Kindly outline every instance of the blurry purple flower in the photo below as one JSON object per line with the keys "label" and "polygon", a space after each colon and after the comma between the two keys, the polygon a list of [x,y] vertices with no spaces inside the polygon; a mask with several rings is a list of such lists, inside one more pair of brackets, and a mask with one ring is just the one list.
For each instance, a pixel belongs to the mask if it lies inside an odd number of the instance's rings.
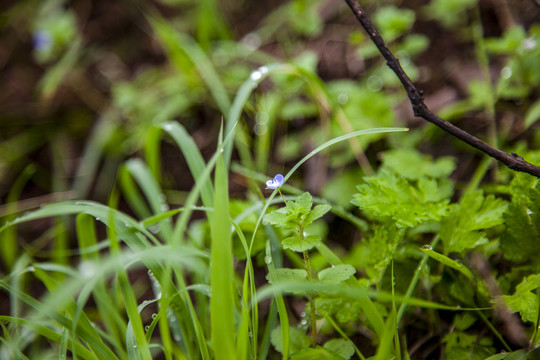
{"label": "blurry purple flower", "polygon": [[39,30],[33,33],[33,44],[34,48],[38,51],[44,51],[48,49],[50,45],[52,40],[50,35],[49,32],[43,30]]}
{"label": "blurry purple flower", "polygon": [[283,185],[284,179],[283,175],[279,174],[277,174],[272,180],[268,180],[266,183],[267,188],[271,189],[275,189],[279,188]]}

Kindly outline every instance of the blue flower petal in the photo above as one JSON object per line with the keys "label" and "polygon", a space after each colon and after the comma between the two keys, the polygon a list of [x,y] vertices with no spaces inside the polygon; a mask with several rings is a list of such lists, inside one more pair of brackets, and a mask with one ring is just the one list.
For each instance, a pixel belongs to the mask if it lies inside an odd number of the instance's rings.
{"label": "blue flower petal", "polygon": [[275,189],[279,188],[283,185],[284,179],[283,175],[281,174],[277,174],[272,180],[268,180],[266,183],[267,188],[271,189]]}

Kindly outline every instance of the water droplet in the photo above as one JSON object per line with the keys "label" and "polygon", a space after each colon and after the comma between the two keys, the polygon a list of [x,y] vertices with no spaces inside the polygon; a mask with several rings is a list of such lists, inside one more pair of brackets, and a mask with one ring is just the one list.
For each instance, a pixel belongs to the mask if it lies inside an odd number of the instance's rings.
{"label": "water droplet", "polygon": [[456,310],[461,310],[462,308],[459,304],[457,307],[456,305]]}
{"label": "water droplet", "polygon": [[396,52],[396,56],[399,60],[400,64],[403,66],[407,66],[410,62],[410,56],[408,52],[403,50],[401,50]]}
{"label": "water droplet", "polygon": [[136,349],[137,347],[137,345],[133,345],[133,348]]}
{"label": "water droplet", "polygon": [[160,210],[163,212],[165,212],[169,210],[169,208],[167,204],[163,204],[160,206]]}
{"label": "water droplet", "polygon": [[259,123],[264,123],[268,122],[269,117],[267,113],[265,112],[259,112],[256,116],[256,122]]}
{"label": "water droplet", "polygon": [[432,246],[430,245],[425,245],[421,247],[421,249],[426,250],[432,250]]}
{"label": "water droplet", "polygon": [[265,263],[267,264],[271,264],[272,262],[272,257],[270,256],[266,256],[265,259]]}
{"label": "water droplet", "polygon": [[306,317],[306,313],[305,312],[301,312],[300,316],[301,318],[305,318]]}
{"label": "water droplet", "polygon": [[268,128],[266,124],[262,123],[256,123],[254,127],[254,131],[256,135],[260,136],[266,134]]}
{"label": "water droplet", "polygon": [[253,334],[250,330],[248,334],[249,337],[253,337]]}
{"label": "water droplet", "polygon": [[347,103],[349,99],[348,95],[343,93],[340,93],[337,98],[338,103],[343,105]]}
{"label": "water droplet", "polygon": [[157,318],[157,314],[155,313],[154,312],[151,316],[152,319],[156,319]]}
{"label": "water droplet", "polygon": [[304,320],[301,320],[300,325],[302,326],[306,326],[307,324],[308,323],[306,319],[302,319]]}
{"label": "water droplet", "polygon": [[366,84],[368,89],[373,92],[376,92],[382,89],[384,83],[382,77],[381,77],[377,75],[373,75],[369,77],[368,76],[367,82]]}
{"label": "water droplet", "polygon": [[503,67],[505,68],[501,69],[501,77],[505,79],[509,79],[512,75],[512,69],[509,67]]}
{"label": "water droplet", "polygon": [[151,327],[147,325],[147,327],[146,325],[144,329],[146,333],[147,331],[148,333],[148,331],[150,328]]}
{"label": "water droplet", "polygon": [[461,265],[462,265],[462,261],[460,259],[456,259],[454,260],[456,264]]}
{"label": "water droplet", "polygon": [[252,72],[250,76],[251,80],[256,81],[262,78],[262,76],[261,72],[257,70],[257,71]]}
{"label": "water droplet", "polygon": [[100,218],[98,217],[95,218],[96,221],[100,221]]}
{"label": "water droplet", "polygon": [[79,264],[78,269],[78,270],[80,274],[83,278],[89,278],[93,277],[96,271],[96,264],[90,261],[84,261]]}
{"label": "water droplet", "polygon": [[244,45],[252,50],[254,50],[258,48],[261,44],[261,39],[259,35],[255,33],[248,33],[248,34],[244,36],[241,40],[241,41]]}
{"label": "water droplet", "polygon": [[173,125],[169,123],[168,123],[164,125],[163,128],[164,130],[169,131],[173,130]]}
{"label": "water droplet", "polygon": [[260,75],[264,75],[267,74],[269,70],[268,67],[263,65],[258,68],[258,71],[262,74]]}
{"label": "water droplet", "polygon": [[160,202],[164,202],[166,201],[166,197],[165,194],[160,194],[159,196],[158,194],[158,199]]}
{"label": "water droplet", "polygon": [[535,40],[536,39],[530,38],[526,38],[525,40],[524,38],[522,45],[524,50],[531,50],[535,48],[537,44]]}

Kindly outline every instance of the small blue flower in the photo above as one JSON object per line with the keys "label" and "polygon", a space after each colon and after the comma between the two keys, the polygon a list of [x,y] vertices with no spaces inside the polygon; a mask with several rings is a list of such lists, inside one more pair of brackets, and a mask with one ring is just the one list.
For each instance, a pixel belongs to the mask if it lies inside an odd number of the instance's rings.
{"label": "small blue flower", "polygon": [[272,180],[268,180],[266,183],[267,188],[270,189],[276,189],[280,188],[283,184],[284,180],[284,178],[282,174],[277,174]]}
{"label": "small blue flower", "polygon": [[33,42],[34,48],[38,51],[45,51],[51,47],[52,41],[51,37],[48,31],[42,30],[38,30],[40,31],[36,31],[33,35]]}

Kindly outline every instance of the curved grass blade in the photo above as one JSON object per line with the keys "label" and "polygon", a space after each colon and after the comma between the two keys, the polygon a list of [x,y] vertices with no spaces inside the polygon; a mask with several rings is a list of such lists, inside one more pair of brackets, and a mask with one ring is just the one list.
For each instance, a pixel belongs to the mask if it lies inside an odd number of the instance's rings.
{"label": "curved grass blade", "polygon": [[288,293],[294,292],[295,294],[300,293],[308,294],[309,292],[322,294],[347,296],[356,299],[360,297],[367,297],[381,301],[392,302],[394,298],[397,303],[405,303],[411,306],[419,306],[417,307],[454,311],[468,311],[491,310],[491,308],[463,308],[459,305],[455,306],[444,305],[426,300],[398,295],[394,296],[390,293],[363,288],[358,286],[340,285],[324,283],[289,281],[284,281],[275,286],[266,286],[258,291],[256,301],[260,302],[261,300],[273,296],[275,292]]}
{"label": "curved grass blade", "polygon": [[[191,136],[190,136],[182,125],[176,122],[167,122],[160,124],[160,127],[169,133],[180,149],[187,163],[193,177],[197,181],[202,175],[206,165],[202,156],[196,144]],[[211,208],[213,204],[213,187],[209,179],[204,181],[201,190],[201,197],[204,205]]]}
{"label": "curved grass blade", "polygon": [[[282,350],[283,360],[287,360],[289,355],[290,333],[290,326],[288,318],[287,309],[283,297],[282,292],[278,290],[279,285],[280,283],[277,277],[271,250],[270,243],[268,240],[266,247],[266,256],[265,261],[267,264],[270,279],[272,279],[272,284],[276,284],[276,291],[272,293],[276,302],[277,306],[278,314],[280,319],[280,323],[282,343]],[[262,296],[257,295],[256,299],[258,299]],[[271,286],[272,290],[275,286]]]}
{"label": "curved grass blade", "polygon": [[236,359],[236,341],[235,337],[236,331],[234,321],[235,298],[233,290],[235,282],[233,268],[231,225],[229,219],[228,176],[223,154],[219,154],[216,165],[215,178],[214,213],[211,229],[211,264],[210,273],[211,297],[210,302],[211,316],[212,345],[215,359],[220,360]]}
{"label": "curved grass blade", "polygon": [[[0,321],[4,322],[13,323],[28,328],[47,339],[55,343],[60,344],[62,340],[63,335],[61,335],[57,332],[49,327],[29,320],[25,318],[18,318],[4,315],[0,315]],[[67,349],[73,351],[75,345],[77,355],[83,359],[93,360],[97,357],[82,344],[78,343],[73,344],[69,338],[67,338],[66,345]]]}
{"label": "curved grass blade", "polygon": [[[206,54],[195,41],[187,35],[180,32],[175,29],[166,21],[155,13],[146,17],[152,26],[159,40],[163,46],[171,62],[179,68],[183,72],[190,69],[185,69],[192,66],[196,68],[199,75],[204,81],[208,89],[212,95],[219,109],[222,114],[227,114],[231,105],[227,92],[212,63]],[[191,64],[187,63],[188,58]]]}
{"label": "curved grass blade", "polygon": [[90,201],[67,201],[45,206],[42,208],[26,214],[6,224],[0,228],[0,233],[7,227],[30,221],[48,217],[52,217],[64,215],[72,215],[82,213],[88,214],[108,226],[112,225],[108,216],[108,212],[112,211],[114,215],[114,225],[121,238],[125,241],[127,245],[134,249],[144,249],[152,246],[146,238],[150,239],[155,244],[160,244],[153,235],[132,218],[118,211],[101,204]]}
{"label": "curved grass blade", "polygon": [[[160,214],[169,210],[165,196],[161,190],[156,180],[146,165],[139,159],[131,159],[126,162],[125,165],[127,169],[132,175],[143,192],[152,210],[153,214]],[[166,220],[161,222],[159,226],[164,238],[167,242],[171,242],[172,230],[170,222]]]}

